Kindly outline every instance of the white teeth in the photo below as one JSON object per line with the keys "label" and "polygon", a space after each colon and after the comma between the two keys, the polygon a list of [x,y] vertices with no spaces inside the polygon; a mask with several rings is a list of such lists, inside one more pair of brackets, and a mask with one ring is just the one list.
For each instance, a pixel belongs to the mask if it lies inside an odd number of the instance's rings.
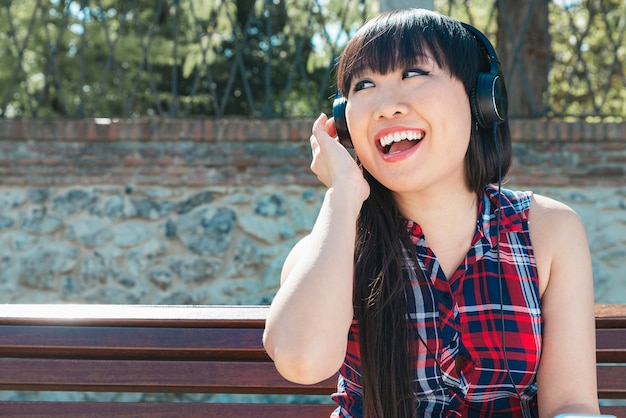
{"label": "white teeth", "polygon": [[399,142],[402,140],[408,140],[412,141],[419,140],[423,139],[424,135],[424,132],[420,131],[419,132],[415,131],[401,131],[403,132],[398,132],[390,134],[384,136],[379,139],[381,146],[385,147],[395,142]]}

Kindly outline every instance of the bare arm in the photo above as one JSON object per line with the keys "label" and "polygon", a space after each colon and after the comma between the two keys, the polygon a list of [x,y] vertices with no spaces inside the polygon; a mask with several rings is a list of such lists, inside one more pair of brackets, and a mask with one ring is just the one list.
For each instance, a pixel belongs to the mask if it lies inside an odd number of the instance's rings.
{"label": "bare arm", "polygon": [[599,413],[597,393],[595,353],[595,335],[593,281],[588,243],[582,223],[576,213],[564,205],[542,196],[535,196],[530,217],[530,228],[539,271],[544,325],[542,356],[537,379],[540,417],[553,417],[560,413]]}
{"label": "bare arm", "polygon": [[268,315],[264,337],[264,346],[281,374],[286,378],[295,382],[306,384],[318,382],[337,372],[345,356],[348,331],[353,318],[352,298],[356,220],[362,203],[369,194],[369,188],[350,154],[328,134],[333,126],[323,115],[315,122],[311,139],[313,154],[312,169],[328,188],[323,203],[312,231],[292,249],[284,265],[281,280],[282,284],[271,305]]}

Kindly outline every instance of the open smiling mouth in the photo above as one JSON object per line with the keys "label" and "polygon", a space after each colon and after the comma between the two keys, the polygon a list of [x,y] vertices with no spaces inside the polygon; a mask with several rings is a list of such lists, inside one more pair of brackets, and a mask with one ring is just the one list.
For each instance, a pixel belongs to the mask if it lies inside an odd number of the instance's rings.
{"label": "open smiling mouth", "polygon": [[421,141],[424,137],[425,133],[421,131],[400,131],[402,132],[397,132],[386,135],[380,138],[379,141],[383,154],[394,154],[402,152],[411,148]]}

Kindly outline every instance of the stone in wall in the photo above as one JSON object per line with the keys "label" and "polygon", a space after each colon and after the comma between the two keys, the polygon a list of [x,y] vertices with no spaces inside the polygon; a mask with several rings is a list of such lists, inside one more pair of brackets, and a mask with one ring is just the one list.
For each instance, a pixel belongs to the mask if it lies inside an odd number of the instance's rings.
{"label": "stone in wall", "polygon": [[59,291],[59,276],[65,274],[73,269],[77,264],[77,249],[68,246],[58,245],[51,247],[39,245],[22,252],[16,259],[12,269],[16,276],[17,281],[20,286],[25,288],[34,290],[55,291]]}
{"label": "stone in wall", "polygon": [[68,225],[66,232],[66,238],[71,241],[75,241],[78,245],[90,248],[102,247],[103,246],[113,239],[112,224],[109,219],[99,217],[89,216],[84,218],[78,219]]}
{"label": "stone in wall", "polygon": [[203,255],[223,255],[226,250],[230,247],[236,216],[234,211],[227,207],[220,207],[213,205],[203,205],[189,212],[179,216],[175,221],[180,239],[193,253]]}
{"label": "stone in wall", "polygon": [[141,187],[128,185],[56,188],[0,188],[0,303],[108,303],[213,304],[269,303],[277,289],[283,260],[296,241],[311,229],[320,204],[324,189],[300,186],[268,187],[217,187],[213,188]]}
{"label": "stone in wall", "polygon": [[57,215],[51,215],[47,213],[47,209],[44,207],[42,208],[37,208],[31,209],[30,213],[23,219],[22,228],[23,230],[36,235],[45,235],[50,234],[61,228],[63,222],[61,217]]}

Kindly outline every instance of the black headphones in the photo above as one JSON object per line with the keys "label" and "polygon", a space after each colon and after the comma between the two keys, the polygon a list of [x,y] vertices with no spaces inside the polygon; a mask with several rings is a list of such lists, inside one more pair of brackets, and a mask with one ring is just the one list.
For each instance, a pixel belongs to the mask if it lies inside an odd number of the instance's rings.
{"label": "black headphones", "polygon": [[[508,109],[508,100],[506,88],[495,49],[486,36],[476,28],[466,23],[461,23],[463,27],[471,33],[483,47],[489,57],[490,65],[490,72],[479,72],[475,86],[470,93],[470,104],[473,115],[481,128],[492,128],[494,123],[500,124],[506,120]],[[347,99],[341,96],[337,90],[333,105],[333,115],[340,143],[345,147],[349,148],[353,147],[345,116],[345,110]]]}

